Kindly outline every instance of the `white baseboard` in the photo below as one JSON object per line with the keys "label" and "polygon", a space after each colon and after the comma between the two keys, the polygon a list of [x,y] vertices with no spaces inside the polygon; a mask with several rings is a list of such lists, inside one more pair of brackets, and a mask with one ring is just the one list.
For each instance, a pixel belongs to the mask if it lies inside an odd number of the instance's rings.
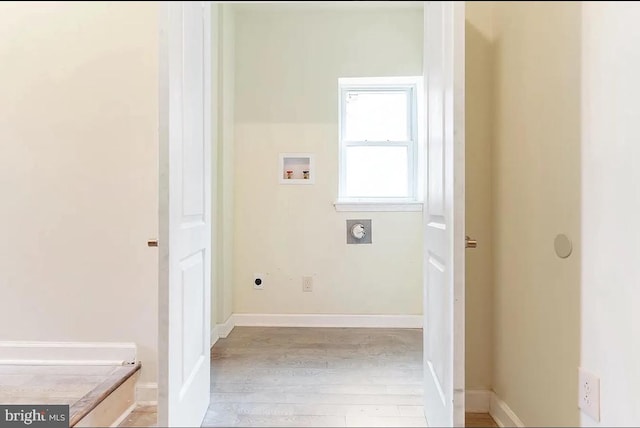
{"label": "white baseboard", "polygon": [[218,332],[218,328],[217,325],[211,328],[210,343],[210,347],[213,347],[220,337]]}
{"label": "white baseboard", "polygon": [[139,405],[157,405],[158,399],[158,384],[154,382],[139,382],[136,384],[135,397],[136,403]]}
{"label": "white baseboard", "polygon": [[526,427],[523,423],[504,401],[497,396],[493,391],[487,390],[478,390],[470,389],[465,391],[465,412],[470,413],[489,413],[500,427]]}
{"label": "white baseboard", "polygon": [[491,399],[493,392],[489,390],[479,390],[469,389],[465,391],[465,411],[469,413],[489,413],[490,409]]}
{"label": "white baseboard", "polygon": [[134,411],[137,405],[135,401],[131,406],[124,411],[110,426],[111,427],[119,427],[121,423],[125,421],[128,416]]}
{"label": "white baseboard", "polygon": [[232,315],[235,326],[254,326],[277,327],[331,327],[354,328],[422,328],[424,318],[420,315],[353,315],[331,314],[239,314],[237,313]]}
{"label": "white baseboard", "polygon": [[1,341],[0,346],[0,365],[13,364],[64,365],[116,365],[136,362],[136,345],[132,343],[86,342],[43,342],[21,341]]}
{"label": "white baseboard", "polygon": [[[234,313],[225,322],[217,325],[215,329],[217,338],[226,338],[231,332],[235,326],[252,327],[262,326],[267,327],[331,327],[354,328],[422,328],[424,318],[420,315],[354,315],[332,314],[258,314]],[[212,331],[212,347],[215,342]]]}
{"label": "white baseboard", "polygon": [[219,324],[218,323],[216,327],[217,333],[219,338],[226,338],[231,332],[235,326],[235,316],[237,316],[233,314],[229,316],[229,318],[223,323]]}
{"label": "white baseboard", "polygon": [[526,427],[523,423],[504,401],[499,398],[495,393],[491,393],[490,407],[489,412],[499,427]]}

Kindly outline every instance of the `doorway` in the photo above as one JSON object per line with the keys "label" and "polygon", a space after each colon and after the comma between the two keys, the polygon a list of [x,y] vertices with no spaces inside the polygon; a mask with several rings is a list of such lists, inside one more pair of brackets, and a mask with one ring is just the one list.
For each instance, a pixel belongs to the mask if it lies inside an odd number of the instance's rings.
{"label": "doorway", "polygon": [[[341,75],[409,75],[422,73],[424,11],[408,4],[395,11],[389,5],[348,15],[349,7],[333,5],[329,10],[314,10],[306,21],[300,17],[302,5],[286,6],[288,10],[268,10],[267,4],[239,12],[245,15],[258,15],[250,25],[237,20],[234,33],[235,67],[232,72],[235,83],[233,116],[234,184],[232,188],[236,198],[247,197],[255,206],[238,210],[243,201],[234,200],[234,265],[251,268],[233,271],[235,326],[261,315],[288,314],[293,309],[302,315],[315,314],[392,317],[403,303],[413,308],[422,301],[422,271],[414,281],[402,279],[422,266],[423,216],[411,210],[388,211],[358,209],[352,212],[372,218],[378,246],[356,250],[340,244],[345,232],[336,234],[350,213],[339,213],[332,204],[323,202],[336,188],[335,146],[329,143],[335,139],[334,108],[335,84]],[[460,378],[460,357],[454,370],[452,353],[462,351],[445,332],[452,326],[454,311],[448,310],[429,320],[439,339],[427,343],[427,374],[435,383],[429,394],[441,401],[436,419],[443,421],[453,417],[453,390],[464,399],[464,386],[455,388]],[[447,222],[455,220],[451,211],[432,209],[426,227],[434,227],[439,235],[431,241],[428,266],[434,266],[447,275],[430,275],[428,284],[465,283],[458,273],[454,282],[452,254],[464,246],[463,229],[455,227],[455,236],[463,239],[447,252],[445,243],[454,236]],[[280,173],[270,159],[280,152],[291,152],[280,144],[295,144],[296,150],[314,153],[318,171],[314,186],[281,186],[275,179]],[[280,19],[288,20],[292,29],[301,32],[301,37],[281,37],[286,42],[271,49],[263,46],[243,60],[238,59],[244,41],[274,42],[286,26],[274,25],[266,38],[255,29]],[[301,45],[307,57],[312,46],[316,57],[336,58],[341,51],[345,70],[325,60],[320,67],[303,57],[293,61],[282,58],[295,51]],[[336,35],[341,25],[348,34],[323,49],[320,41],[309,43],[310,33],[318,29],[327,40],[330,28]],[[430,169],[441,171],[441,181],[455,159],[449,151],[440,158],[434,157]],[[444,181],[430,188],[442,198],[453,198],[453,183]],[[310,278],[316,288],[313,294],[303,294],[296,280],[298,276]],[[401,58],[410,56],[411,47],[419,54],[411,59],[420,69],[411,74]],[[367,48],[364,41],[386,30],[395,37],[382,37],[374,47]],[[451,289],[439,299],[445,306],[461,300]],[[418,38],[397,36],[412,25],[421,31]],[[435,15],[453,17],[453,6],[446,4]],[[225,116],[224,95],[221,110],[216,116],[224,134]],[[453,142],[452,127],[439,129],[445,141]],[[365,54],[369,54],[371,69],[359,71]],[[261,278],[261,290],[236,284],[251,284],[256,277]],[[399,291],[406,285],[415,286],[416,296]],[[270,72],[268,65],[288,63],[277,72]],[[329,79],[315,79],[318,69],[333,77]],[[435,194],[427,192],[430,208],[436,207]],[[359,32],[355,23],[369,20],[369,26]],[[442,66],[448,57],[433,66],[442,68],[441,73],[453,71]],[[342,274],[341,280],[331,279],[332,268]],[[370,21],[377,14],[382,25],[371,26]],[[259,87],[242,84],[242,79],[260,83]],[[292,271],[288,266],[299,266],[307,275]],[[428,103],[443,103],[444,98],[435,96]],[[333,26],[321,25],[328,17],[335,20]],[[416,251],[406,251],[406,243],[411,240]],[[329,48],[353,41],[342,50]],[[399,22],[391,23],[390,15],[399,15]],[[381,55],[381,46],[386,46],[388,56]],[[224,307],[226,303],[217,301],[214,308]],[[436,87],[434,78],[430,86],[433,95]],[[244,241],[251,243],[238,251]],[[261,250],[264,241],[272,244]],[[458,323],[455,327],[463,332],[463,326]],[[224,87],[224,67],[222,63],[222,81]],[[445,118],[453,125],[453,116]],[[216,289],[215,296],[225,295]],[[262,153],[266,149],[275,153]]]}
{"label": "doorway", "polygon": [[[240,422],[284,424],[289,420],[314,424],[391,424],[403,420],[407,424],[425,424],[422,387],[422,222],[421,211],[399,211],[397,206],[388,211],[359,207],[343,212],[339,203],[340,159],[339,151],[341,78],[371,78],[421,76],[423,67],[423,11],[421,5],[397,8],[354,5],[309,5],[258,4],[233,6],[233,36],[234,66],[229,72],[235,84],[233,117],[234,183],[234,322],[236,326],[228,338],[219,340],[213,348],[212,375],[212,404],[204,422],[212,424]],[[287,179],[278,161],[282,154],[295,159],[314,156],[315,183]],[[347,244],[347,222],[353,220],[370,221],[372,244]],[[239,379],[247,379],[251,393],[229,394],[229,384]],[[265,360],[254,361],[248,349],[255,351],[265,346]],[[281,395],[269,392],[275,383],[290,393]],[[247,362],[238,368],[247,372],[243,375],[234,371],[234,359]],[[312,291],[303,290],[303,277],[311,277]],[[295,384],[308,386],[307,393],[291,391]],[[262,277],[261,289],[253,288],[254,277]],[[363,328],[343,330],[357,325],[386,329]],[[396,338],[408,334],[403,344]],[[386,389],[405,394],[386,394]],[[406,330],[389,327],[414,327]]]}

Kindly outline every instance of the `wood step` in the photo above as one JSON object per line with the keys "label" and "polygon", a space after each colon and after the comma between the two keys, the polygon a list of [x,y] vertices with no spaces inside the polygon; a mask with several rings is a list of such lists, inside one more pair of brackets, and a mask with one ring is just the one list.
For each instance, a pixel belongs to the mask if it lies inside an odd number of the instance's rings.
{"label": "wood step", "polygon": [[135,386],[141,366],[139,362],[135,364],[119,366],[102,382],[70,407],[70,427],[85,427],[108,426],[116,425],[135,408]]}

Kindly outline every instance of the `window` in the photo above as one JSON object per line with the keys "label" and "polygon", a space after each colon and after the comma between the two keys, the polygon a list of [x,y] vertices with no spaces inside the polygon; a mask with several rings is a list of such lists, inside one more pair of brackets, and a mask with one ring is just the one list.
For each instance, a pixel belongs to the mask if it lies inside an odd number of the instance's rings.
{"label": "window", "polygon": [[391,204],[395,205],[417,203],[418,188],[418,94],[420,78],[366,78],[360,79],[346,78],[339,79],[340,101],[339,129],[340,147],[340,174],[339,198],[335,206],[354,204],[374,204],[379,207],[383,204]]}

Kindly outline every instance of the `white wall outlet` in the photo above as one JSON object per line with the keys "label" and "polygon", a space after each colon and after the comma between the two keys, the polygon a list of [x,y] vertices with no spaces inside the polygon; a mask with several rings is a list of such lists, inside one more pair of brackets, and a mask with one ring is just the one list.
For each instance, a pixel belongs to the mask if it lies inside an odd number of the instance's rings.
{"label": "white wall outlet", "polygon": [[313,278],[310,276],[304,276],[303,279],[302,284],[303,292],[312,292],[313,290]]}
{"label": "white wall outlet", "polygon": [[598,377],[593,374],[586,371],[579,367],[579,393],[578,406],[583,412],[591,417],[596,421],[600,422],[600,381]]}
{"label": "white wall outlet", "polygon": [[261,273],[254,273],[253,282],[253,288],[257,290],[263,290],[265,286],[265,275]]}

